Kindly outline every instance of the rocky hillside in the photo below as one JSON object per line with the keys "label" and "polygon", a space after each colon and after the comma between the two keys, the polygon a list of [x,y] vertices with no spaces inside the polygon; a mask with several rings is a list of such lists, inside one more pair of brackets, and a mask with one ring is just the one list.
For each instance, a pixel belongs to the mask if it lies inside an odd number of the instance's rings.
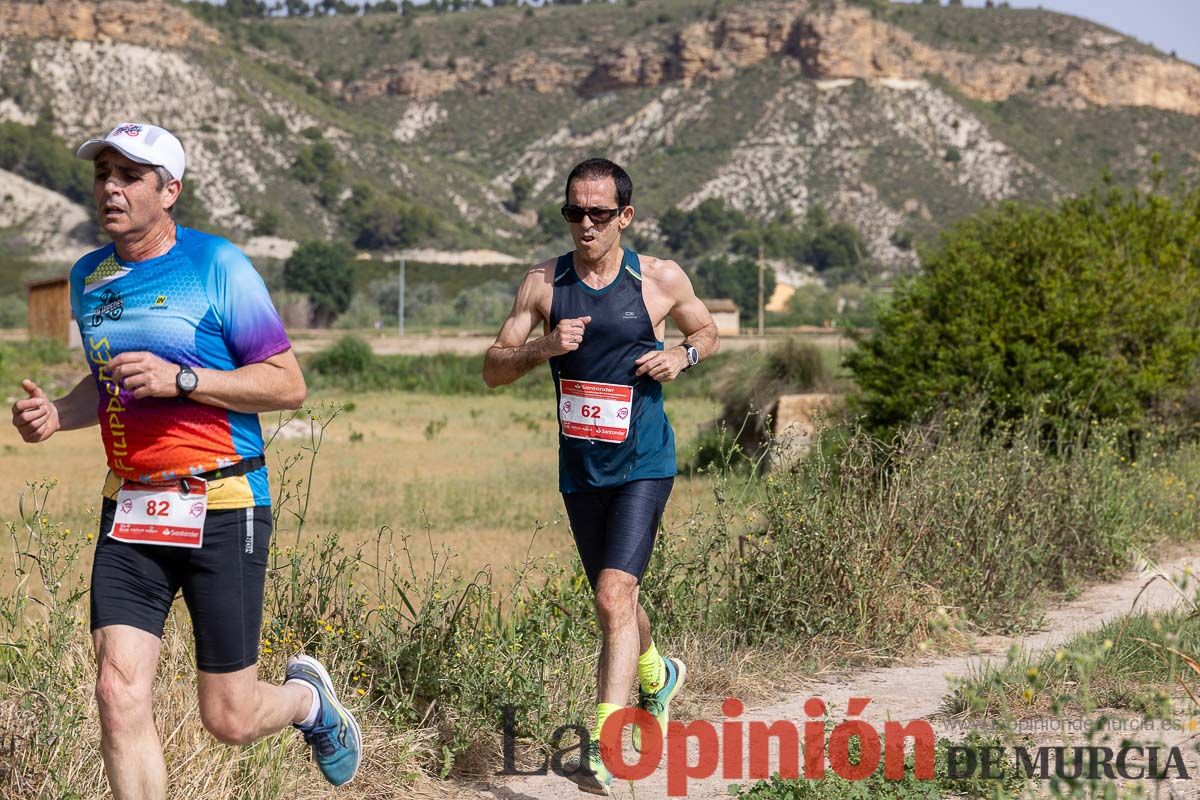
{"label": "rocky hillside", "polygon": [[[916,256],[893,243],[903,231],[925,237],[962,215],[1007,198],[1042,200],[1087,187],[1107,168],[1118,180],[1139,181],[1156,151],[1171,174],[1195,178],[1200,165],[1200,69],[1082,19],[1036,10],[942,8],[877,2],[644,0],[635,3],[478,10],[458,14],[232,21],[160,0],[48,0],[0,3],[0,120],[29,124],[48,115],[55,132],[73,143],[121,119],[153,119],[178,131],[190,151],[189,178],[213,221],[244,237],[256,227],[296,239],[335,235],[348,186],[359,180],[434,210],[443,224],[428,243],[452,248],[489,247],[525,257],[549,246],[532,210],[558,201],[565,170],[583,156],[602,153],[626,164],[634,177],[642,235],[653,235],[653,219],[675,204],[687,209],[712,196],[764,219],[784,210],[799,216],[817,202],[860,229],[883,264],[911,264]],[[332,144],[340,169],[336,181],[320,190],[292,166],[320,138]],[[533,187],[524,209],[511,210],[510,186],[523,176]]]}

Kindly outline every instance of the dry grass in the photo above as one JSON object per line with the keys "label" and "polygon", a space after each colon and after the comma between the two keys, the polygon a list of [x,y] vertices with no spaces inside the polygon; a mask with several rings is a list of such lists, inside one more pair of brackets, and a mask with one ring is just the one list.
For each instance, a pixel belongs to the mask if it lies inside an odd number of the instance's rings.
{"label": "dry grass", "polygon": [[[372,540],[382,525],[410,535],[418,568],[430,568],[435,554],[452,553],[454,571],[469,575],[490,564],[499,580],[528,556],[554,553],[573,559],[574,550],[557,486],[556,428],[551,403],[505,396],[481,397],[380,393],[355,397],[320,395],[313,401],[353,403],[327,434],[312,485],[313,500],[303,536],[337,530],[348,547]],[[40,446],[24,445],[10,425],[0,428],[4,469],[0,471],[0,521],[18,520],[18,501],[28,481],[57,480],[46,511],[73,531],[94,531],[98,523],[99,496],[106,468],[98,428],[59,434]],[[712,418],[716,408],[708,401],[681,398],[667,404],[682,451],[703,422]],[[679,478],[667,515],[667,530],[709,497],[707,480]],[[303,442],[284,433],[275,440],[269,460],[273,466]],[[295,521],[282,516],[274,539],[278,545],[295,545]],[[0,557],[0,591],[13,588],[8,556]],[[277,415],[262,415],[265,434],[277,427]],[[91,569],[89,552],[81,568]]]}

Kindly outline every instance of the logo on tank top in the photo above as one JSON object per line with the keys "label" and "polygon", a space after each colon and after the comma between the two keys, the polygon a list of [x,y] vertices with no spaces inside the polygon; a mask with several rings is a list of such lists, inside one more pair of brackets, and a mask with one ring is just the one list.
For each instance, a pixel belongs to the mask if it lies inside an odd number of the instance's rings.
{"label": "logo on tank top", "polygon": [[623,315],[625,319],[637,319],[637,314],[632,311],[625,311]]}

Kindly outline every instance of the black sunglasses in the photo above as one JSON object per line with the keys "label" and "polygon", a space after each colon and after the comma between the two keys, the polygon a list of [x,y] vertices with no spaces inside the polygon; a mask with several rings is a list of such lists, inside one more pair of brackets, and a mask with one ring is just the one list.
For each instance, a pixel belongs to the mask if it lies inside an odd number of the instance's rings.
{"label": "black sunglasses", "polygon": [[561,209],[562,215],[567,222],[574,224],[580,224],[586,215],[595,225],[602,225],[608,223],[621,212],[622,207],[611,208],[589,207],[584,207],[576,205],[564,205]]}

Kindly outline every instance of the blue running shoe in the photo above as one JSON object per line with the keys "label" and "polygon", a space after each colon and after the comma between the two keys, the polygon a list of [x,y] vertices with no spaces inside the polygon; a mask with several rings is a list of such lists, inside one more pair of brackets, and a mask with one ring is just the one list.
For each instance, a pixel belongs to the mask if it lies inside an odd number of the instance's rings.
{"label": "blue running shoe", "polygon": [[[686,679],[686,668],[683,662],[676,658],[663,658],[665,675],[663,686],[655,693],[644,692],[639,685],[638,706],[652,715],[658,722],[661,735],[665,740],[669,719],[669,708],[671,700],[678,694]],[[641,727],[634,725],[631,730],[632,745],[638,752],[642,751]]]}
{"label": "blue running shoe", "polygon": [[341,786],[351,781],[355,776],[361,760],[362,748],[361,731],[355,718],[336,697],[331,678],[320,662],[306,655],[296,655],[287,660],[286,681],[298,680],[312,685],[318,693],[320,705],[316,720],[312,726],[296,725],[312,749],[313,756],[322,774],[334,786]]}

